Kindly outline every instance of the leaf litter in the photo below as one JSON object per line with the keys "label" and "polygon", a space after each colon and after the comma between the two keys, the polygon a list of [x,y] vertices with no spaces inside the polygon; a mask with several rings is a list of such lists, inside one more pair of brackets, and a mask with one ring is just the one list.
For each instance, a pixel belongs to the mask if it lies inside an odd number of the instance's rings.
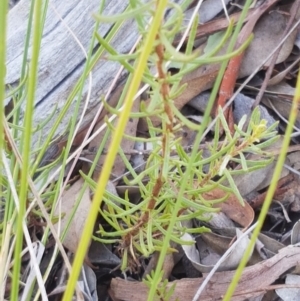
{"label": "leaf litter", "polygon": [[[243,206],[234,194],[217,188],[202,194],[206,201],[226,198],[225,202],[214,204],[213,208],[218,208],[217,212],[208,213],[209,219],[202,221],[193,219],[188,228],[193,229],[199,226],[206,225],[211,229],[211,233],[191,234],[186,233],[182,240],[196,242],[192,245],[172,245],[180,255],[175,261],[175,255],[167,255],[171,260],[166,276],[170,281],[169,287],[173,282],[177,284],[171,300],[192,300],[198,288],[214,266],[235,240],[254,222],[265,196],[275,166],[274,162],[259,170],[237,175],[232,177],[245,202]],[[299,265],[299,220],[300,205],[299,176],[300,172],[299,159],[300,153],[291,149],[286,161],[286,167],[283,171],[263,231],[249,260],[249,265],[245,270],[232,300],[243,300],[261,298],[269,291],[274,291],[283,300],[298,300],[299,292],[299,275],[284,274]],[[112,300],[145,300],[148,290],[146,286],[141,280],[151,261],[159,252],[154,252],[145,258],[141,256],[135,260],[139,263],[138,269],[127,270],[127,280],[121,279],[122,275],[119,271],[121,261],[116,238],[115,243],[105,244],[97,241],[98,233],[94,233],[96,241],[92,242],[90,250],[79,284],[86,300],[98,300],[96,289],[110,283],[109,290],[103,289],[103,296],[109,295]],[[236,75],[238,81],[231,87],[232,91],[226,98],[226,102],[232,95],[233,89],[243,85],[244,78],[250,76],[260,81],[270,64],[269,54],[279,45],[289,19],[291,6],[282,5],[275,1],[266,1],[275,5],[271,11],[262,13],[259,7],[251,9],[246,22],[252,19],[256,11],[260,13],[253,30],[254,38],[241,60],[241,64]],[[126,176],[129,163],[135,169],[137,178],[142,173],[153,150],[146,142],[137,143],[130,136],[144,138],[152,127],[159,128],[162,119],[155,116],[149,119],[132,117],[125,130],[125,135],[120,146],[125,156],[118,155],[113,168],[109,185],[116,186],[108,191],[114,201],[117,198],[129,199],[133,204],[139,204],[145,196],[130,181]],[[268,84],[259,107],[262,119],[266,119],[269,125],[279,120],[279,131],[284,131],[291,106],[291,99],[294,94],[295,71],[298,67],[289,58],[299,55],[298,31],[294,29],[283,43],[275,63],[272,77]],[[88,213],[94,186],[89,184],[77,206],[76,201],[85,181],[77,174],[73,183],[62,195],[61,204],[55,209],[55,216],[61,220],[54,226],[62,232],[68,228],[63,244],[68,251],[75,253],[79,247],[79,241]],[[204,112],[214,83],[220,68],[220,64],[209,64],[200,67],[184,76],[180,84],[186,87],[182,93],[174,99],[174,106],[197,125]],[[249,237],[245,236],[225,260],[218,270],[212,277],[199,300],[221,300],[227,289],[236,268],[248,244]],[[197,30],[198,37],[212,39],[216,32],[225,28],[220,25],[227,16],[217,14],[223,10],[221,2],[206,0],[206,7],[202,7]],[[234,123],[238,124],[244,114],[250,115],[258,88],[249,82],[234,98],[232,110]],[[82,168],[84,174],[88,172],[106,133],[102,132],[87,147]],[[195,138],[195,130],[187,129],[180,132],[182,147],[188,151]],[[111,134],[97,162],[92,178],[97,180],[107,153]],[[43,162],[53,162],[66,144],[62,138],[59,144],[52,145],[60,148],[53,153],[50,147]],[[198,278],[187,278],[183,258],[187,258],[200,274]],[[106,123],[109,130],[113,131],[118,119],[111,124],[107,124],[106,111],[99,119],[94,131]],[[298,114],[293,144],[298,146],[299,140],[300,114]],[[201,146],[204,151],[210,152],[211,134]],[[109,105],[115,108],[122,91],[119,89]],[[132,113],[139,113],[140,101],[135,101]],[[238,7],[227,3],[234,15],[239,14]],[[49,295],[61,294],[64,290],[63,284]],[[232,169],[241,170],[241,164],[232,161]],[[78,135],[75,144],[80,145],[84,136]],[[144,103],[146,108],[152,104],[149,97]],[[71,214],[75,214],[73,220],[68,226],[68,220]],[[298,22],[300,10],[293,22]],[[104,211],[109,213],[111,209],[107,207]],[[248,160],[257,160],[249,155]],[[272,144],[270,151],[277,148]],[[142,177],[144,183],[150,180]],[[136,164],[133,158],[139,158]],[[176,159],[176,151],[172,156]],[[106,224],[102,217],[101,223]],[[81,129],[85,133],[86,127]]]}

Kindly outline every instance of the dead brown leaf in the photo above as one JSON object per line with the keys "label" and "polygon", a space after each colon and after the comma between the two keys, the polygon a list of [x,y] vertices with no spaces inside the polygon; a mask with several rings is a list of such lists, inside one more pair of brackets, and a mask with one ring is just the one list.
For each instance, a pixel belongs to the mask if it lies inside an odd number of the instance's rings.
{"label": "dead brown leaf", "polygon": [[[245,201],[243,207],[240,203],[236,196],[232,192],[228,197],[226,201],[215,205],[216,208],[220,208],[222,212],[235,222],[241,225],[245,228],[249,227],[249,225],[253,222],[254,218],[254,212],[250,205]],[[210,192],[204,193],[203,196],[206,200],[214,200],[223,198],[228,193],[223,190],[216,188]]]}

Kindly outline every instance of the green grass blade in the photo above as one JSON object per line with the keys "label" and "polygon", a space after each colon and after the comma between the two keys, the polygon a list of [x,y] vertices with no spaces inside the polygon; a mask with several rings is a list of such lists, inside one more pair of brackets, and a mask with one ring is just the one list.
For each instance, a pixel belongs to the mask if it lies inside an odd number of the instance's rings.
{"label": "green grass blade", "polygon": [[20,189],[19,196],[20,203],[16,226],[16,243],[14,253],[15,264],[13,270],[13,274],[11,296],[11,300],[17,300],[19,291],[19,282],[21,262],[20,255],[22,250],[23,234],[22,224],[24,219],[27,199],[28,184],[27,179],[30,165],[32,126],[32,121],[34,105],[35,94],[37,82],[38,61],[40,48],[41,34],[41,26],[42,4],[42,0],[36,0],[34,11],[34,24],[32,52],[32,57],[29,71],[28,84],[28,93],[25,112],[24,126],[25,130],[22,138],[21,145],[23,146],[22,151],[22,157],[23,163],[21,171]]}

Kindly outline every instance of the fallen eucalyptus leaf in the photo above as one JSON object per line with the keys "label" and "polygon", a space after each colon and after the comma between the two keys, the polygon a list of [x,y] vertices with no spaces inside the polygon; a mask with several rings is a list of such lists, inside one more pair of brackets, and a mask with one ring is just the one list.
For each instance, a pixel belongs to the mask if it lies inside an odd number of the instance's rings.
{"label": "fallen eucalyptus leaf", "polygon": [[94,271],[88,265],[84,264],[81,273],[79,280],[79,283],[82,282],[82,289],[85,299],[85,300],[92,301],[97,301],[99,300],[97,294],[97,279]]}
{"label": "fallen eucalyptus leaf", "polygon": [[[219,255],[220,255],[224,254],[227,250],[231,242],[233,237],[231,237],[220,235],[212,232],[210,233],[202,233],[200,236],[202,242],[203,242],[213,250]],[[197,244],[199,251],[201,247],[197,236]]]}
{"label": "fallen eucalyptus leaf", "polygon": [[[87,187],[84,192],[78,206],[75,210],[75,213],[73,217],[65,237],[63,241],[63,245],[69,250],[74,253],[77,251],[80,238],[91,206],[90,191],[89,187]],[[59,233],[64,232],[68,224],[68,221],[74,209],[79,195],[82,188],[84,184],[84,180],[80,177],[70,188],[64,192],[62,196],[61,205],[58,205],[55,210],[55,214],[59,216],[63,214],[59,226],[59,222],[54,225],[57,232],[59,228],[60,229]]]}
{"label": "fallen eucalyptus leaf", "polygon": [[[246,228],[253,222],[254,216],[254,212],[250,205],[246,202],[244,202],[244,206],[240,204],[238,198],[232,193],[230,193],[225,201],[215,205],[214,208],[220,208],[223,213],[232,220],[245,228]],[[228,193],[223,190],[216,188],[209,192],[203,193],[203,197],[207,200],[214,200],[223,198]]]}
{"label": "fallen eucalyptus leaf", "polygon": [[274,162],[258,170],[253,171],[239,175],[234,175],[233,178],[237,187],[238,187],[240,194],[244,197],[250,193],[254,191],[257,191],[262,182],[264,182],[267,178],[269,174],[273,174],[274,168],[275,168],[275,164]]}
{"label": "fallen eucalyptus leaf", "polygon": [[298,275],[289,274],[286,276],[285,283],[285,284],[290,285],[294,285],[298,287],[294,288],[283,288],[277,289],[275,290],[277,295],[284,301],[297,301],[299,300],[300,292],[300,276]]}
{"label": "fallen eucalyptus leaf", "polygon": [[[235,97],[234,101],[234,105],[233,114],[235,123],[238,124],[241,119],[243,115],[250,116],[252,112],[252,104],[253,106],[255,100],[249,97],[244,95],[240,93]],[[259,105],[260,116],[261,120],[263,119],[267,121],[267,126],[270,126],[276,122],[275,120],[270,114],[264,106]]]}
{"label": "fallen eucalyptus leaf", "polygon": [[276,85],[282,82],[292,69],[298,64],[299,64],[300,58],[299,56],[298,58],[294,60],[291,64],[282,71],[277,74],[271,78],[268,82],[268,86]]}
{"label": "fallen eucalyptus leaf", "polygon": [[262,233],[260,233],[258,237],[258,238],[263,244],[265,249],[266,249],[274,255],[278,253],[281,248],[282,250],[285,246],[285,245],[274,239]]}
{"label": "fallen eucalyptus leaf", "polygon": [[[78,289],[80,289],[81,297],[83,297],[83,299],[75,299],[75,295],[72,300],[81,301],[79,300],[90,301],[95,301],[99,300],[97,295],[96,276],[94,272],[90,267],[85,264],[84,264],[81,270],[81,271],[77,284]],[[60,284],[47,295],[49,296],[54,296],[59,294],[63,294],[65,292],[67,285],[65,284]]]}
{"label": "fallen eucalyptus leaf", "polygon": [[292,229],[291,238],[291,244],[294,245],[300,242],[300,220],[298,220],[294,225]]}
{"label": "fallen eucalyptus leaf", "polygon": [[114,267],[118,266],[121,262],[120,258],[113,253],[110,248],[110,245],[102,244],[104,243],[93,240],[89,249],[88,256],[89,259],[93,264],[110,266]]}
{"label": "fallen eucalyptus leaf", "polygon": [[208,222],[209,226],[215,228],[235,228],[235,226],[233,222],[226,214],[222,212],[217,212],[219,213],[209,213],[208,215],[210,218]]}
{"label": "fallen eucalyptus leaf", "polygon": [[[242,63],[238,77],[240,78],[248,76],[257,68],[262,65],[262,63],[278,44],[278,42],[284,31],[287,21],[287,16],[275,11],[269,14],[265,14],[258,22],[254,28],[254,39],[246,50]],[[186,88],[181,95],[174,100],[175,106],[180,109],[195,96],[204,91],[211,88],[217,75],[217,71],[219,70],[219,64],[202,66],[185,76],[180,84],[187,84]],[[292,50],[296,36],[296,31],[294,31],[287,39],[284,43],[278,56],[276,63],[283,62],[288,57]],[[270,59],[264,66],[268,66]]]}
{"label": "fallen eucalyptus leaf", "polygon": [[[175,107],[179,110],[194,97],[203,91],[211,88],[220,69],[220,64],[207,64],[209,65],[204,65],[191,72],[184,76],[179,85],[186,85],[184,90],[175,100],[174,98],[174,103]],[[145,132],[148,130],[148,126],[147,122],[145,118],[141,118],[139,124],[139,129],[141,132]],[[152,116],[151,121],[154,126],[158,126],[161,122],[161,118],[156,116]],[[150,100],[146,100],[146,106],[150,106]]]}
{"label": "fallen eucalyptus leaf", "polygon": [[[277,112],[278,111],[286,120],[288,120],[290,112],[292,106],[292,102],[291,101],[295,94],[295,88],[291,87],[291,86],[284,82],[283,83],[273,86],[270,89],[272,93],[274,96],[270,94],[270,95],[263,97],[262,102],[268,107],[272,109],[273,109],[273,106]],[[298,105],[298,114],[296,120],[295,126],[300,127],[300,105]]]}
{"label": "fallen eucalyptus leaf", "polygon": [[[285,29],[288,21],[288,17],[280,12],[276,11],[272,11],[272,12],[264,15],[257,23],[254,29],[254,38],[245,53],[240,70],[239,77],[244,77],[250,75],[257,67],[261,66],[262,63],[276,47],[281,39]],[[297,33],[296,29],[290,35],[283,44],[276,61],[276,64],[283,62],[290,54],[293,48]],[[266,67],[270,64],[270,60],[263,65]]]}
{"label": "fallen eucalyptus leaf", "polygon": [[[201,272],[209,272],[213,268],[215,263],[219,260],[220,256],[216,253],[210,253],[209,258],[207,259],[200,258],[199,252],[194,245],[182,245],[183,249],[186,255],[192,263],[197,270]],[[240,242],[237,247],[232,251],[218,269],[218,271],[223,271],[233,269],[237,267],[248,245],[249,241],[250,241],[248,237],[244,237]],[[193,237],[189,234],[185,233],[182,237],[183,240],[188,241],[194,241]],[[242,233],[240,230],[236,229],[237,236],[239,237]],[[202,264],[203,260],[209,264]],[[213,263],[212,259],[216,260]]]}

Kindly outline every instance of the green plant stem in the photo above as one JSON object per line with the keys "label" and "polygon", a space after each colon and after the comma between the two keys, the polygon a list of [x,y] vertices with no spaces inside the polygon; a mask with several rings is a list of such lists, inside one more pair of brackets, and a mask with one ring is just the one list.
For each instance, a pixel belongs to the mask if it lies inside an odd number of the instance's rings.
{"label": "green plant stem", "polygon": [[22,224],[24,219],[27,197],[27,191],[28,187],[27,178],[30,164],[32,119],[34,106],[34,101],[37,82],[37,77],[38,63],[41,35],[41,25],[40,27],[42,11],[42,0],[36,0],[34,12],[34,27],[32,53],[31,65],[30,66],[28,82],[28,92],[26,109],[25,114],[24,127],[25,129],[23,138],[21,142],[23,146],[22,153],[23,165],[21,170],[21,174],[19,198],[20,201],[16,227],[16,241],[14,257],[15,261],[13,272],[11,300],[18,300],[20,268],[21,262],[20,255],[22,250],[23,236]]}
{"label": "green plant stem", "polygon": [[[31,0],[30,9],[28,17],[27,29],[26,34],[24,46],[24,50],[20,78],[21,83],[28,75],[28,71],[26,71],[28,58],[28,54],[30,46],[30,40],[33,20],[34,8],[35,4],[35,0]],[[21,110],[18,104],[24,100],[26,86],[22,85],[18,92],[18,96],[16,97],[17,109],[13,116],[13,124],[15,125],[19,124],[20,120],[20,116]],[[16,160],[15,156],[12,156],[10,165],[13,172],[14,183],[18,182],[20,168],[19,164],[16,164]],[[20,134],[20,129],[12,127],[12,134],[15,140]],[[13,202],[9,202],[10,207],[6,212],[7,216],[11,216],[14,206]],[[8,194],[8,200],[12,199],[11,195],[11,191],[9,189]],[[27,77],[26,81],[29,79]]]}
{"label": "green plant stem", "polygon": [[160,0],[158,3],[154,17],[140,54],[139,60],[136,66],[134,75],[126,97],[124,105],[116,130],[113,135],[109,153],[104,164],[98,183],[98,186],[95,192],[91,207],[80,241],[79,246],[74,259],[73,268],[63,297],[63,301],[73,300],[72,298],[75,287],[88,247],[92,234],[95,222],[98,214],[98,210],[101,205],[107,182],[109,178],[111,171],[122,137],[125,128],[129,117],[134,98],[142,78],[144,70],[145,70],[148,58],[152,50],[152,46],[155,40],[156,35],[159,29],[164,12],[167,5],[168,0]]}
{"label": "green plant stem", "polygon": [[[2,118],[4,118],[4,110],[5,88],[5,72],[6,68],[5,64],[6,60],[6,21],[8,2],[5,0],[0,2],[0,117],[1,115],[0,122],[0,171],[3,168],[2,163],[2,154],[4,147],[4,134],[3,136],[4,131],[3,127]],[[0,174],[0,198],[2,201],[2,171]],[[5,235],[3,235],[2,240],[5,240]],[[3,228],[5,229],[6,224]]]}
{"label": "green plant stem", "polygon": [[274,172],[267,194],[265,199],[257,222],[257,226],[254,231],[249,244],[240,263],[232,280],[224,297],[223,301],[230,301],[234,293],[236,287],[244,269],[250,257],[251,253],[264,222],[274,195],[277,185],[285,160],[294,126],[298,113],[298,106],[300,103],[300,71],[298,74],[295,94],[293,100],[292,107],[290,112],[289,121],[284,137],[281,150]]}

